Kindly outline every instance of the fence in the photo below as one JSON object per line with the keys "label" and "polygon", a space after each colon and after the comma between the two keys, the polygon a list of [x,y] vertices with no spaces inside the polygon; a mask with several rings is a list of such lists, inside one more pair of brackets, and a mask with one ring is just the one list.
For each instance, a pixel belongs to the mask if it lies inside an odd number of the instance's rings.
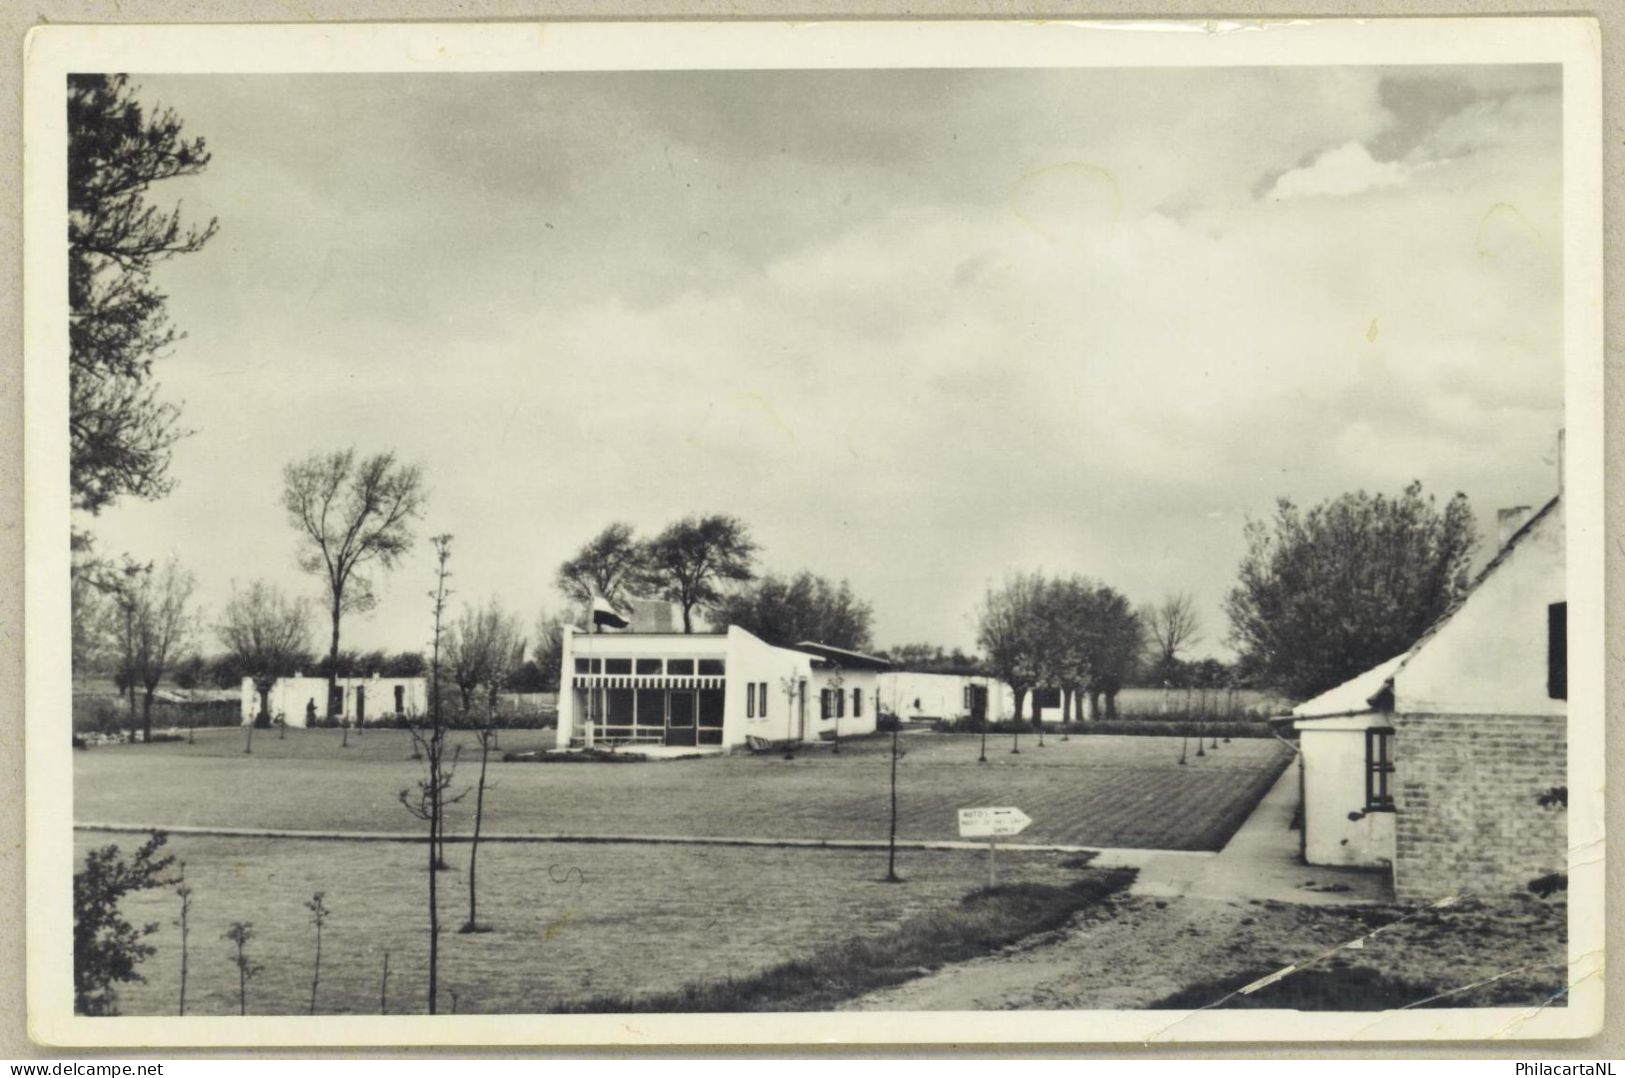
{"label": "fence", "polygon": [[[141,700],[138,692],[132,717],[128,698],[102,694],[75,694],[72,699],[72,726],[75,733],[111,733],[139,728],[142,722]],[[241,725],[240,704],[237,700],[203,700],[180,702],[154,699],[151,711],[151,724],[155,731],[174,727],[183,728],[227,727]]]}

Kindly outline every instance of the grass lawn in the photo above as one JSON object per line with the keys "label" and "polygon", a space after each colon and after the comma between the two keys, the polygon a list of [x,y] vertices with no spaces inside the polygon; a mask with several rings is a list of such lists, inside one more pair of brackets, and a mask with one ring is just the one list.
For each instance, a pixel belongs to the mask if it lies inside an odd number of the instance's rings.
{"label": "grass lawn", "polygon": [[[899,857],[904,884],[884,884],[885,851],[556,844],[483,846],[479,856],[480,918],[492,931],[466,935],[455,932],[467,914],[466,846],[447,849],[454,869],[440,874],[442,916],[441,1009],[477,1013],[538,1013],[607,996],[629,1000],[672,995],[691,983],[743,978],[838,947],[850,948],[891,935],[906,922],[927,928],[985,880],[985,857],[972,851],[915,852]],[[265,969],[249,986],[249,1014],[303,1014],[309,1002],[313,936],[304,902],[320,889],[331,912],[324,934],[320,1013],[377,1013],[384,954],[390,955],[389,1011],[421,1014],[426,990],[426,878],[421,845],[176,836],[169,841],[195,891],[189,945],[188,1014],[237,1014],[237,977],[223,933],[236,920],[253,922],[250,957]],[[122,909],[132,923],[158,922],[154,954],[138,968],[149,980],[123,988],[119,1005],[124,1014],[174,1014],[178,1003],[179,962],[178,899],[168,890],[129,896]],[[1078,870],[1073,855],[1011,852],[1000,857],[1000,883],[1033,908],[1016,911],[1034,932],[1071,910],[1054,895],[1094,876],[1119,882],[1109,870]],[[76,836],[76,862],[91,848],[113,842],[129,852],[141,837],[80,831]],[[972,929],[1009,935],[1012,918],[978,916]],[[891,949],[893,962],[922,961],[917,952]],[[777,1007],[797,1004],[776,996]]]}
{"label": "grass lawn", "polygon": [[[1035,820],[1019,841],[1129,848],[1211,850],[1221,847],[1289,761],[1288,751],[1274,740],[1233,740],[1179,765],[1180,738],[1100,736],[1065,740],[1022,735],[1020,754],[1012,754],[1009,735],[988,738],[989,764],[978,764],[979,737],[925,733],[906,736],[899,774],[900,838],[955,839],[957,807],[1014,804]],[[630,834],[885,839],[888,807],[888,739],[846,741],[838,757],[825,748],[809,749],[788,762],[777,755],[716,757],[612,766],[492,762],[485,825],[488,830],[525,833]],[[419,774],[404,731],[371,730],[341,749],[339,730],[256,732],[252,755],[244,755],[241,731],[199,730],[196,743],[105,746],[75,753],[75,819],[84,822],[385,831],[418,831],[396,797]],[[458,785],[472,783],[478,766],[472,735],[453,735],[463,754]],[[514,731],[502,739],[505,750],[538,747],[537,733]],[[470,830],[471,799],[449,809],[453,831]]]}

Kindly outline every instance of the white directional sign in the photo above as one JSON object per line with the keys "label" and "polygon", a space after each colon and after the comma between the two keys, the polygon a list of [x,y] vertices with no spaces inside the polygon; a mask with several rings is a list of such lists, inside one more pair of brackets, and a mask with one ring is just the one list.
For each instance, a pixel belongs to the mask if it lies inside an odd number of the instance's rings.
{"label": "white directional sign", "polygon": [[1018,834],[1028,827],[1032,820],[1017,807],[976,807],[958,809],[959,834],[964,838],[992,838]]}

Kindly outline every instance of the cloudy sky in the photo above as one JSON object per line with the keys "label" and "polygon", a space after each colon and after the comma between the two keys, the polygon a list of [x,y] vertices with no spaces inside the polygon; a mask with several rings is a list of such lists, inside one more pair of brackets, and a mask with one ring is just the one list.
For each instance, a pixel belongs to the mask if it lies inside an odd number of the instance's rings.
{"label": "cloudy sky", "polygon": [[[1244,548],[1242,526],[1285,494],[1306,503],[1358,488],[1395,492],[1414,477],[1441,496],[1465,490],[1490,535],[1496,507],[1540,502],[1555,490],[1555,435],[1562,422],[1560,83],[1558,68],[1398,68],[139,77],[144,99],[172,106],[215,155],[206,173],[155,192],[221,224],[211,245],[162,269],[175,319],[190,335],[157,370],[195,432],[174,453],[175,493],[160,502],[119,504],[94,524],[104,549],[185,560],[214,612],[237,584],[261,577],[319,595],[295,565],[296,539],[278,502],[283,464],[321,449],[393,450],[424,465],[432,494],[418,534],[453,533],[457,600],[497,596],[526,615],[560,605],[551,583],[557,564],[610,520],[650,533],[686,512],[732,512],[750,523],[768,569],[844,577],[875,606],[876,643],[972,644],[977,597],[1015,567],[1089,574],[1143,602],[1180,589],[1198,597],[1207,652],[1225,654],[1222,602]],[[418,649],[427,641],[431,560],[425,541],[379,585],[379,609],[346,622],[347,646]]]}

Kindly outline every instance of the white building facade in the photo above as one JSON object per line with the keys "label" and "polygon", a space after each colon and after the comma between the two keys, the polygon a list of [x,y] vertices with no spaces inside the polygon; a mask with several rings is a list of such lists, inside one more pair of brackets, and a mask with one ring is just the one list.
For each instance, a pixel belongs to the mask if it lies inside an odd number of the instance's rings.
{"label": "white building facade", "polygon": [[[401,718],[416,718],[427,713],[427,680],[422,677],[383,677],[375,674],[369,677],[344,677],[336,680],[339,709],[333,717],[359,725],[385,723]],[[279,718],[289,727],[304,727],[328,719],[328,680],[324,677],[296,676],[275,679],[267,693],[266,710],[273,721]],[[244,725],[251,723],[260,712],[260,700],[254,679],[244,677],[241,690],[241,717]]]}
{"label": "white building facade", "polygon": [[968,720],[980,717],[988,721],[1003,721],[1013,714],[1013,693],[1005,682],[989,677],[906,671],[886,671],[878,674],[878,689],[883,710],[905,721]]}
{"label": "white building facade", "polygon": [[876,677],[884,662],[872,657],[811,644],[788,648],[772,646],[737,626],[718,633],[589,632],[566,628],[563,640],[563,686],[558,699],[557,748],[640,745],[726,750],[753,744],[789,744],[871,733],[876,729]]}

